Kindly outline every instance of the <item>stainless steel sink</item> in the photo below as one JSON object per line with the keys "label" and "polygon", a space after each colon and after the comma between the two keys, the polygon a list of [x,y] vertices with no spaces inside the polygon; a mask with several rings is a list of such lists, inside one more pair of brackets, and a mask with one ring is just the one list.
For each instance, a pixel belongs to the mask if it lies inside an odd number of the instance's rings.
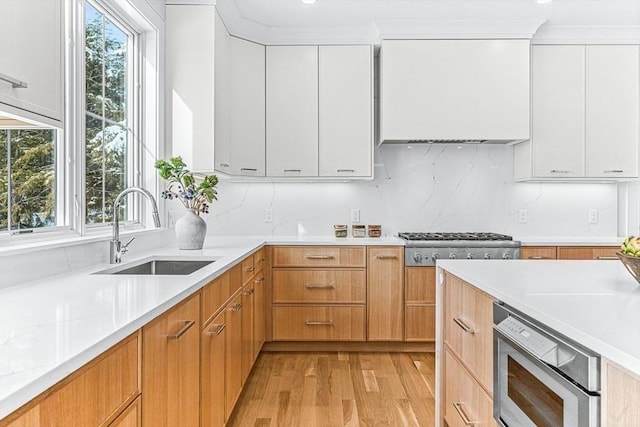
{"label": "stainless steel sink", "polygon": [[217,259],[149,259],[113,267],[100,271],[94,274],[123,275],[188,275],[214,262]]}

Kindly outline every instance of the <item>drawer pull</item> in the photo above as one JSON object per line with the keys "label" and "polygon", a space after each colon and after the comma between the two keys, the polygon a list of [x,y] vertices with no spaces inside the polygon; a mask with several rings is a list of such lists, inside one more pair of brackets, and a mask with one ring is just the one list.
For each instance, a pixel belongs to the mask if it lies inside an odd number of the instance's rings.
{"label": "drawer pull", "polygon": [[551,259],[548,256],[536,255],[532,256],[529,256],[528,259],[540,260],[545,259]]}
{"label": "drawer pull", "polygon": [[316,255],[308,254],[304,256],[308,259],[327,260],[336,258],[332,255]]}
{"label": "drawer pull", "polygon": [[254,283],[260,284],[260,283],[264,282],[265,279],[262,277],[260,278],[258,278],[254,280]]}
{"label": "drawer pull", "polygon": [[13,89],[20,88],[27,88],[28,84],[25,82],[18,79],[16,79],[7,75],[0,73],[0,80],[4,81],[11,84]]}
{"label": "drawer pull", "polygon": [[396,255],[376,255],[376,258],[379,259],[383,260],[388,259],[398,259],[398,256]]}
{"label": "drawer pull", "polygon": [[596,259],[599,260],[618,260],[618,257],[614,256],[597,256]]}
{"label": "drawer pull", "polygon": [[335,289],[335,287],[332,282],[332,284],[324,285],[326,284],[306,284],[305,287],[307,289]]}
{"label": "drawer pull", "polygon": [[355,170],[353,169],[337,169],[337,173],[355,173]]}
{"label": "drawer pull", "polygon": [[251,266],[253,267],[249,267],[245,269],[245,271],[250,272],[251,272],[255,271],[255,267]]}
{"label": "drawer pull", "polygon": [[310,326],[333,326],[333,321],[311,321],[307,320],[309,321],[305,321],[305,325]]}
{"label": "drawer pull", "polygon": [[563,174],[567,174],[571,172],[570,170],[561,170],[553,169],[549,171],[551,172],[549,173],[556,173]]}
{"label": "drawer pull", "polygon": [[184,321],[184,324],[175,334],[166,336],[169,339],[173,339],[177,340],[178,339],[189,329],[195,324],[195,320],[186,320],[188,321]]}
{"label": "drawer pull", "polygon": [[476,333],[475,332],[475,330],[471,327],[466,324],[462,319],[458,318],[453,318],[453,320],[456,324],[462,328],[464,332],[472,334]]}
{"label": "drawer pull", "polygon": [[222,167],[228,168],[229,166],[229,164],[227,163],[220,163],[219,166]]}
{"label": "drawer pull", "polygon": [[602,172],[607,173],[622,173],[625,171],[621,169],[615,169],[613,170],[605,170]]}
{"label": "drawer pull", "polygon": [[473,425],[481,423],[478,421],[472,421],[470,420],[465,412],[462,407],[462,403],[458,402],[454,402],[453,405],[456,411],[462,420],[465,426],[466,425]]}
{"label": "drawer pull", "polygon": [[213,336],[218,336],[225,330],[226,326],[226,324],[222,323],[224,324],[214,324],[213,327],[214,327],[213,330],[210,330],[206,332],[208,335]]}
{"label": "drawer pull", "polygon": [[229,310],[233,312],[237,312],[241,310],[242,308],[242,303],[237,303],[229,307]]}
{"label": "drawer pull", "polygon": [[247,296],[251,295],[256,291],[253,289],[248,289],[244,291],[243,290],[243,295],[247,295]]}
{"label": "drawer pull", "polygon": [[257,169],[255,168],[241,168],[240,171],[243,172],[257,172]]}
{"label": "drawer pull", "polygon": [[301,169],[284,169],[284,172],[287,173],[287,172],[294,173],[300,173],[301,171]]}

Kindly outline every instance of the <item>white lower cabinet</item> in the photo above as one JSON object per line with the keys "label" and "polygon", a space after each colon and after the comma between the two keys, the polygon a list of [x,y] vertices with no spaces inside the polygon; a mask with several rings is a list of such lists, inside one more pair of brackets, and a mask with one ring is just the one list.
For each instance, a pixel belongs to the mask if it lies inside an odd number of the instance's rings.
{"label": "white lower cabinet", "polygon": [[532,47],[532,140],[515,146],[515,180],[629,179],[639,177],[640,149],[640,45],[553,46],[547,45]]}
{"label": "white lower cabinet", "polygon": [[11,113],[20,115],[24,113],[27,118],[38,119],[47,124],[61,126],[63,119],[63,69],[64,51],[63,47],[64,21],[64,2],[47,0],[2,0],[0,7],[0,111],[5,110]]}

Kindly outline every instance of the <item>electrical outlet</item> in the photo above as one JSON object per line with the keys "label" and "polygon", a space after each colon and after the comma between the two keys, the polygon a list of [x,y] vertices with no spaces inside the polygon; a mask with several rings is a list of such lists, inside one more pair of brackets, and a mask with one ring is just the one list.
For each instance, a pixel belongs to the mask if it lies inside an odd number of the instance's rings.
{"label": "electrical outlet", "polygon": [[360,210],[358,209],[352,209],[351,212],[351,221],[352,223],[356,223],[360,222]]}
{"label": "electrical outlet", "polygon": [[273,210],[269,208],[264,210],[264,219],[265,223],[272,223],[273,221]]}
{"label": "electrical outlet", "polygon": [[523,210],[519,210],[518,217],[518,222],[521,223],[527,223],[528,219],[528,214],[527,210],[521,209]]}
{"label": "electrical outlet", "polygon": [[597,224],[598,222],[598,210],[596,209],[589,209],[588,214],[588,223],[591,224]]}

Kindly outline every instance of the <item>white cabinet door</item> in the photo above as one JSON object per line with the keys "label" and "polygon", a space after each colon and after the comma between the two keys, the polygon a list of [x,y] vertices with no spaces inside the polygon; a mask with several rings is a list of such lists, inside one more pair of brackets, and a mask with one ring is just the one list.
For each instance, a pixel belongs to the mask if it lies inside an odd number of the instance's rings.
{"label": "white cabinet door", "polygon": [[532,51],[532,131],[533,175],[537,177],[548,177],[565,178],[585,176],[585,150],[584,146],[585,132],[585,46],[533,46]]}
{"label": "white cabinet door", "polygon": [[383,40],[380,53],[381,121],[381,139],[386,141],[471,139],[508,140],[529,139],[529,92],[530,61],[529,40]]}
{"label": "white cabinet door", "polygon": [[586,46],[586,155],[587,175],[593,177],[612,178],[638,176],[640,109],[640,76],[639,67],[640,63],[639,46],[602,46]]}
{"label": "white cabinet door", "polygon": [[234,37],[230,37],[229,51],[230,57],[230,97],[228,105],[229,114],[230,172],[233,175],[265,177],[265,46]]}
{"label": "white cabinet door", "polygon": [[325,177],[347,176],[362,177],[371,176],[373,143],[372,136],[372,53],[371,46],[319,46],[319,158],[320,176]]}
{"label": "white cabinet door", "polygon": [[215,164],[214,169],[219,172],[227,174],[231,174],[231,111],[230,107],[231,99],[231,37],[227,32],[223,22],[218,14],[215,14],[214,57],[214,121],[214,138],[213,143]]}
{"label": "white cabinet door", "polygon": [[309,177],[318,176],[318,46],[266,46],[266,135],[267,177],[281,177],[292,176]]}
{"label": "white cabinet door", "polygon": [[3,104],[33,113],[53,120],[46,120],[49,124],[61,125],[63,118],[63,63],[64,57],[63,42],[63,16],[64,2],[55,0],[1,0],[0,5],[0,74],[5,78],[18,80],[27,84],[26,88],[15,87],[7,80],[0,80],[0,111]]}
{"label": "white cabinet door", "polygon": [[225,29],[216,18],[215,8],[211,6],[178,6],[168,5],[167,9],[166,30],[166,124],[167,144],[173,156],[181,156],[194,172],[211,172],[214,168],[214,34],[217,38],[218,32]]}

